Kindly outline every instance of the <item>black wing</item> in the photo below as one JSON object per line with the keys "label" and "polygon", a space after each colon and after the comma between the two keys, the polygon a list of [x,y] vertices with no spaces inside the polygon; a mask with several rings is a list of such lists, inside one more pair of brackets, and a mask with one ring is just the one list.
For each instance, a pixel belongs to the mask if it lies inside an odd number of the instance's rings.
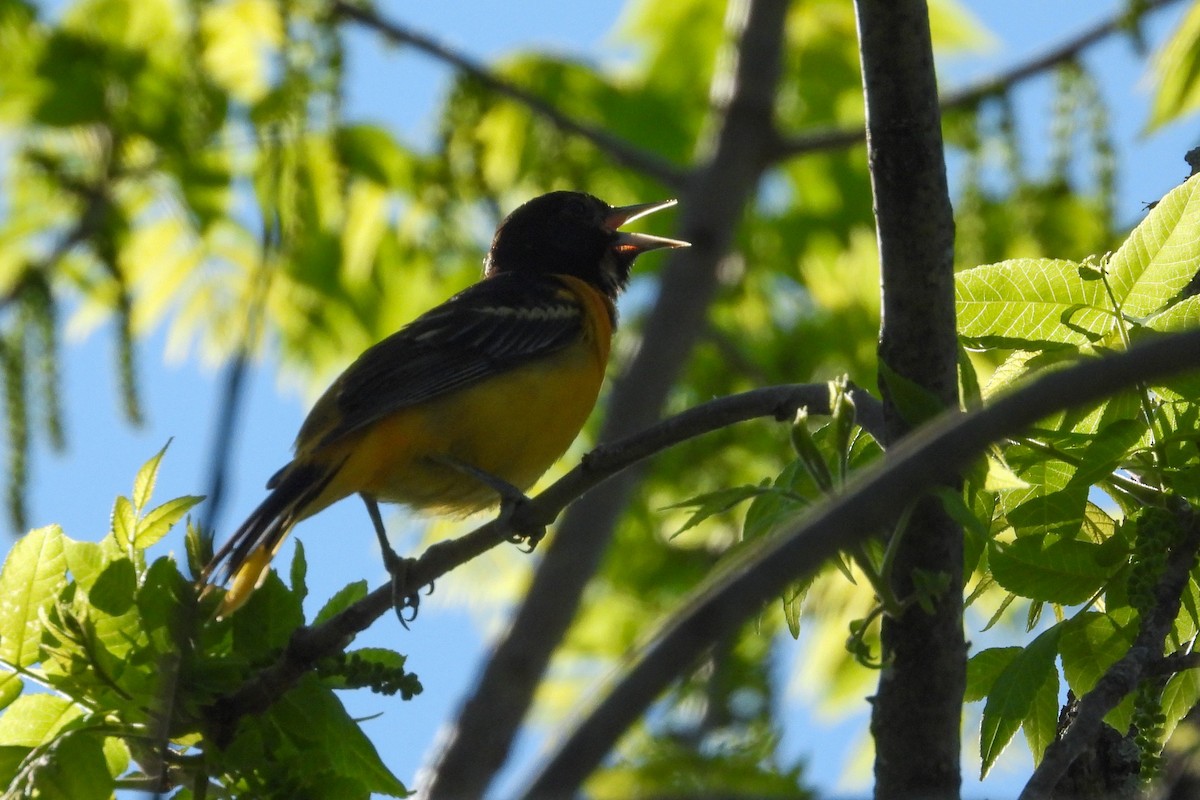
{"label": "black wing", "polygon": [[300,434],[300,442],[316,434],[325,444],[363,427],[400,408],[409,407],[564,348],[581,338],[585,311],[576,295],[554,278],[506,272],[476,283],[364,352],[334,383],[313,409]]}

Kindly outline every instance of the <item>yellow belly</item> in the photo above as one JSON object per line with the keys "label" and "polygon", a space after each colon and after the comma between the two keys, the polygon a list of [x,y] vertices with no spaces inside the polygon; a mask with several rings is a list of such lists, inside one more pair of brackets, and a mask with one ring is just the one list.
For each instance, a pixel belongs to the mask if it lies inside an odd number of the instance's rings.
{"label": "yellow belly", "polygon": [[546,359],[518,368],[419,405],[401,410],[355,435],[310,455],[327,462],[345,461],[330,484],[303,512],[306,517],[351,494],[363,492],[383,501],[403,503],[418,508],[465,515],[497,503],[497,493],[474,477],[438,461],[447,457],[497,477],[525,491],[568,449],[595,405],[604,372],[596,348],[583,342]]}

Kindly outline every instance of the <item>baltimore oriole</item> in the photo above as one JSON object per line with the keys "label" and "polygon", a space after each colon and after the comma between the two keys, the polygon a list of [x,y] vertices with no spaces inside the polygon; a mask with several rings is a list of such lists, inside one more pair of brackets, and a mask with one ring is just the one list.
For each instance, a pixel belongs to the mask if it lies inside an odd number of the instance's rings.
{"label": "baltimore oriole", "polygon": [[402,503],[419,509],[465,515],[495,504],[510,490],[521,495],[563,454],[579,432],[597,400],[617,319],[615,300],[628,281],[633,260],[647,250],[687,246],[687,242],[618,230],[625,223],[672,205],[675,201],[615,207],[585,193],[560,191],[534,198],[511,213],[498,227],[485,260],[482,279],[362,353],[320,397],[302,425],[294,446],[295,457],[266,484],[271,492],[215,555],[202,576],[230,583],[219,614],[232,614],[264,579],[272,559],[293,525],[347,496],[358,493],[365,502],[395,580],[398,560],[388,544],[377,501]]}

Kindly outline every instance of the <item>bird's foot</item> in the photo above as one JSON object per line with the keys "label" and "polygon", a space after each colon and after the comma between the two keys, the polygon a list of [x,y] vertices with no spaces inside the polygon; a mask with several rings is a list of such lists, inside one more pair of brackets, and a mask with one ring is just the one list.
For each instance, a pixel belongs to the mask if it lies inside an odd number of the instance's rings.
{"label": "bird's foot", "polygon": [[[401,557],[389,548],[384,553],[384,564],[391,578],[392,606],[400,623],[406,630],[417,617],[420,603],[420,590],[409,591],[411,569],[417,564],[416,559]],[[429,584],[429,594],[433,592],[433,583]]]}
{"label": "bird's foot", "polygon": [[442,463],[476,479],[496,492],[500,499],[500,510],[496,520],[511,532],[506,539],[515,544],[526,544],[528,549],[524,552],[531,553],[545,536],[546,525],[535,517],[532,511],[532,500],[513,484],[463,461],[447,456],[439,459]]}
{"label": "bird's foot", "polygon": [[531,554],[546,534],[546,525],[533,519],[531,512],[531,498],[517,491],[517,496],[502,496],[497,521],[511,532],[507,538],[513,544],[526,546],[523,551]]}

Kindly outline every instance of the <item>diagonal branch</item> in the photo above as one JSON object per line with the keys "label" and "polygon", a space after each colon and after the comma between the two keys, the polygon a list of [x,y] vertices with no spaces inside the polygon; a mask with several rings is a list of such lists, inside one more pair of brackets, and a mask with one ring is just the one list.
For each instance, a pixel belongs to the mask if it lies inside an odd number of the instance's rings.
{"label": "diagonal branch", "polygon": [[[679,443],[743,421],[767,417],[789,422],[802,407],[817,415],[829,412],[829,389],[827,384],[802,384],[764,388],[711,401],[660,422],[636,434],[599,447],[587,454],[580,464],[540,494],[521,512],[523,520],[547,525],[571,502],[589,489],[638,462]],[[393,606],[390,582],[323,624],[297,629],[280,659],[231,694],[217,700],[206,712],[217,742],[229,741],[240,717],[265,711],[320,659],[339,650]],[[467,561],[508,540],[513,525],[494,520],[468,534],[430,546],[410,570],[407,590],[418,591]],[[850,389],[857,411],[857,422],[876,438],[883,435],[881,403],[862,389]]]}
{"label": "diagonal branch", "polygon": [[[969,107],[988,97],[1005,91],[1028,79],[1033,78],[1059,65],[1079,58],[1085,50],[1113,35],[1129,31],[1129,12],[1123,8],[1107,18],[1042,52],[993,75],[941,95],[940,106],[942,110]],[[865,130],[862,126],[846,127],[831,127],[807,132],[781,139],[772,153],[772,161],[779,161],[814,152],[822,152],[854,146],[864,141]],[[1147,0],[1141,13],[1146,14],[1180,2],[1180,0]]]}
{"label": "diagonal branch", "polygon": [[620,164],[661,182],[676,191],[682,191],[689,177],[686,170],[597,126],[586,123],[567,115],[552,103],[505,79],[479,62],[454,51],[430,37],[385,19],[374,10],[356,5],[348,0],[334,0],[331,7],[334,15],[348,19],[375,31],[394,43],[409,46],[446,63],[495,92],[524,105],[532,112],[563,132],[576,135],[590,142]]}
{"label": "diagonal branch", "polygon": [[669,684],[715,643],[751,620],[792,581],[811,574],[836,553],[861,542],[893,523],[914,498],[952,479],[993,443],[1018,434],[1051,413],[1091,403],[1135,384],[1200,367],[1200,329],[1147,342],[1119,355],[1086,361],[1044,376],[1002,398],[989,407],[966,414],[947,412],[892,447],[882,461],[859,474],[842,495],[810,509],[802,519],[769,536],[750,543],[693,591],[681,607],[624,660],[625,667],[596,703],[584,710],[570,730],[548,738],[556,747],[539,761],[540,770],[523,797],[573,797],[582,781],[612,748],[619,736],[637,720]]}
{"label": "diagonal branch", "polygon": [[1020,796],[1020,800],[1040,800],[1053,797],[1056,786],[1076,758],[1080,756],[1096,738],[1106,714],[1118,705],[1146,677],[1171,660],[1162,658],[1164,643],[1180,611],[1182,594],[1187,587],[1191,570],[1195,566],[1200,545],[1200,517],[1189,510],[1180,513],[1179,517],[1185,524],[1183,534],[1168,554],[1165,568],[1155,588],[1153,609],[1141,623],[1135,641],[1125,655],[1110,667],[1091,690],[1079,701],[1074,719],[1061,738],[1050,745]]}

